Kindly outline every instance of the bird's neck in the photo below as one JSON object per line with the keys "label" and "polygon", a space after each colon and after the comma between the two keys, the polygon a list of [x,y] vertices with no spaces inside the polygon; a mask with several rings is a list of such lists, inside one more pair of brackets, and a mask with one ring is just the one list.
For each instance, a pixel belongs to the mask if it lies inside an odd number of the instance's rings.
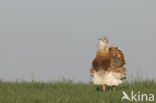
{"label": "bird's neck", "polygon": [[98,46],[98,50],[102,51],[100,50],[105,51],[106,51],[106,50],[108,47],[108,45],[104,43],[100,43]]}
{"label": "bird's neck", "polygon": [[109,55],[109,50],[108,46],[104,46],[106,47],[98,47],[97,54],[96,52],[96,57],[103,57],[107,55]]}

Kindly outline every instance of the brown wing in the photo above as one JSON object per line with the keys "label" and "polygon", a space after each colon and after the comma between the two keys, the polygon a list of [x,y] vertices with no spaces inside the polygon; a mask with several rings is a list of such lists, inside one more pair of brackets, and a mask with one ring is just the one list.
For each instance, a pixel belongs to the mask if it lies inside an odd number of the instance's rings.
{"label": "brown wing", "polygon": [[111,46],[110,45],[109,50],[111,61],[111,65],[114,69],[115,68],[121,67],[125,65],[125,61],[124,56],[121,50],[117,49],[119,48],[115,46]]}
{"label": "brown wing", "polygon": [[100,61],[99,63],[98,59],[95,58],[92,63],[92,65],[95,70],[95,71],[99,71],[100,67]]}
{"label": "brown wing", "polygon": [[111,72],[114,72],[122,74],[126,74],[126,69],[123,65],[123,67],[113,68],[111,68],[107,71]]}

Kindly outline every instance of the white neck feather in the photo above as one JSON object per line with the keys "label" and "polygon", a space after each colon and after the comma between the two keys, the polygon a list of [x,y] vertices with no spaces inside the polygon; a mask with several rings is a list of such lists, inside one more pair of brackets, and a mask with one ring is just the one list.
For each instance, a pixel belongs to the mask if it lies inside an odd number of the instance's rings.
{"label": "white neck feather", "polygon": [[106,50],[108,46],[107,47],[107,43],[100,41],[99,40],[98,49],[101,49]]}

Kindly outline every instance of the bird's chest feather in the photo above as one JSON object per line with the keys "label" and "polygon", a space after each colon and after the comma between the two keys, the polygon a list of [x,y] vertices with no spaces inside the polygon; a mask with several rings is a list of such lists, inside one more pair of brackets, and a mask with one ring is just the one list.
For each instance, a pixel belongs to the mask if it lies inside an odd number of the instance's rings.
{"label": "bird's chest feather", "polygon": [[106,60],[110,59],[109,51],[99,50],[98,50],[96,55],[96,59],[99,60]]}

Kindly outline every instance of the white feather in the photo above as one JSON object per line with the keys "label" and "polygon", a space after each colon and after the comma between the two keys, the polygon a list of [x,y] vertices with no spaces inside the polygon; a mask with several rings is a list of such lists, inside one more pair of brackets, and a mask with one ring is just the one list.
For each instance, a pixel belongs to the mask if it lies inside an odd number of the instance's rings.
{"label": "white feather", "polygon": [[122,78],[124,74],[123,74],[112,72],[105,71],[99,70],[99,71],[94,73],[93,76],[93,83],[97,85],[105,85],[112,86],[116,86],[122,83],[121,77]]}

